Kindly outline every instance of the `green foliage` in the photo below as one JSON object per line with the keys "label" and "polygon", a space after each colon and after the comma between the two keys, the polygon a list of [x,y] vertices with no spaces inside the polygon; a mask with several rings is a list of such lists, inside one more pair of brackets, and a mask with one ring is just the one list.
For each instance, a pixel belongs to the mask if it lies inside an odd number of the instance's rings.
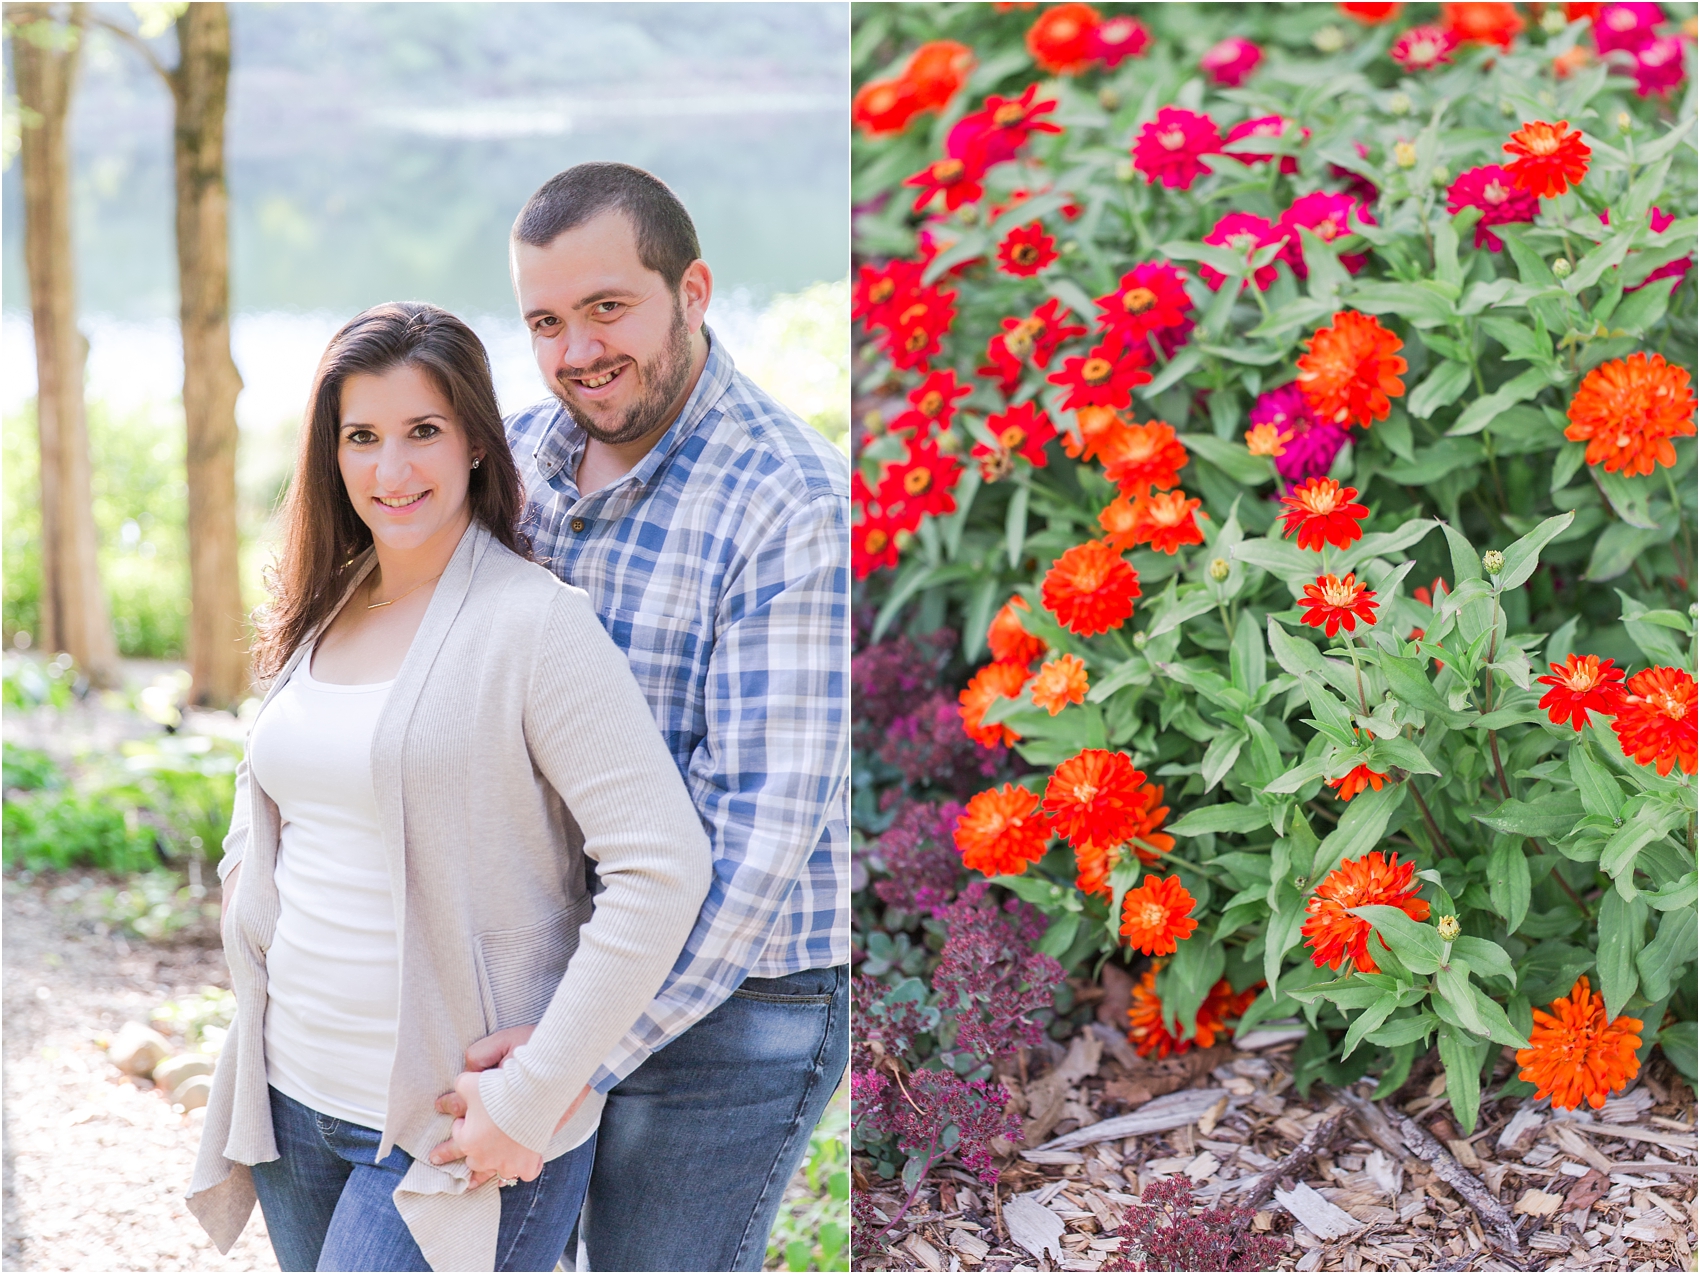
{"label": "green foliage", "polygon": [[17,746],[6,740],[0,747],[3,747],[3,787],[5,791],[31,791],[62,786],[64,779],[62,772],[48,754],[40,750]]}
{"label": "green foliage", "polygon": [[194,924],[210,911],[212,918],[217,916],[217,903],[203,903],[193,887],[184,885],[176,872],[155,868],[133,876],[121,885],[102,889],[94,900],[94,909],[108,925],[148,941],[159,942]]}
{"label": "green foliage", "polygon": [[116,873],[140,872],[159,865],[154,829],[141,822],[135,807],[124,809],[108,803],[105,793],[86,795],[48,791],[32,794],[8,795],[3,806],[4,865],[10,870],[65,870],[75,867],[90,867]]}
{"label": "green foliage", "polygon": [[190,1047],[215,1050],[235,1017],[236,1001],[232,992],[213,986],[206,986],[179,1000],[169,1001],[154,1010],[151,1018],[164,1031],[181,1034]]}
{"label": "green foliage", "polygon": [[766,1268],[793,1271],[848,1271],[850,1168],[848,1144],[849,1118],[846,1094],[842,1092],[829,1106],[811,1136],[807,1156],[801,1170],[805,1191],[799,1198],[786,1198],[769,1238]]}
{"label": "green foliage", "polygon": [[[1078,424],[1046,377],[1097,337],[1065,343],[1043,372],[1026,363],[1010,400],[978,374],[990,338],[1052,297],[1086,324],[1135,264],[1207,262],[1231,277],[1217,293],[1192,280],[1192,331],[1133,393],[1132,417],[1171,423],[1190,453],[1180,481],[1201,503],[1198,547],[1127,553],[1143,589],[1132,621],[1090,639],[1068,632],[1043,608],[1040,584],[1055,557],[1100,532],[1098,515],[1117,493],[1100,467],[1049,449],[1045,466],[970,467],[954,489],[956,511],[920,521],[895,570],[873,573],[859,598],[881,632],[956,627],[965,660],[985,659],[987,622],[1006,597],[1024,598],[1026,630],[1087,665],[1088,702],[1053,716],[1017,699],[996,702],[984,717],[1012,728],[1039,791],[1049,769],[1087,747],[1120,750],[1164,792],[1176,845],[1152,870],[1180,876],[1200,925],[1158,974],[1170,1029],[1183,1038],[1211,980],[1268,984],[1242,1024],[1301,1012],[1313,1030],[1295,1061],[1299,1086],[1377,1073],[1391,1092],[1422,1048],[1439,1047],[1458,1124],[1470,1130],[1504,1050],[1529,1046],[1530,1014],[1587,975],[1613,1015],[1643,1016],[1676,1065],[1693,1067],[1696,791],[1692,778],[1626,757],[1605,712],[1580,730],[1539,707],[1546,662],[1595,653],[1628,670],[1695,667],[1695,441],[1677,438],[1674,465],[1642,478],[1604,473],[1565,438],[1567,407],[1589,370],[1640,350],[1693,369],[1696,280],[1624,291],[1696,247],[1694,104],[1640,100],[1602,69],[1558,82],[1549,60],[1583,30],[1531,34],[1510,52],[1475,50],[1420,78],[1401,78],[1384,56],[1390,28],[1347,28],[1340,51],[1319,56],[1311,37],[1339,17],[1328,7],[1141,6],[1152,51],[1115,69],[1042,82],[1062,133],[1033,135],[1018,161],[992,165],[979,203],[915,214],[902,180],[941,155],[953,124],[991,93],[1013,98],[1039,78],[1020,43],[1033,15],[951,4],[862,9],[853,57],[858,82],[892,73],[922,39],[960,39],[979,66],[951,107],[889,140],[857,139],[858,248],[870,262],[918,257],[918,231],[936,251],[927,276],[955,293],[956,316],[931,367],[971,387],[941,445],[964,458],[990,415],[1031,399],[1079,444]],[[1331,471],[1371,512],[1353,544],[1301,551],[1275,518],[1276,471],[1239,442],[1257,396],[1290,381],[1312,335],[1342,309],[1373,315],[1402,342],[1405,388],[1383,420],[1354,431]],[[1474,244],[1475,211],[1448,216],[1444,188],[1459,171],[1495,162],[1517,121],[1568,119],[1586,130],[1594,157],[1583,185],[1543,205],[1535,223],[1498,226],[1503,253]],[[1185,193],[1146,183],[1127,159],[1141,128],[1165,104],[1211,112],[1221,125],[1278,112],[1311,132],[1291,149],[1298,172],[1219,161]],[[1375,182],[1374,225],[1330,242],[1303,235],[1308,280],[1283,263],[1268,291],[1236,285],[1259,262],[1201,242],[1229,211],[1275,218],[1303,193],[1340,189],[1351,172]],[[1372,852],[1414,867],[1426,920],[1389,905],[1357,907],[1378,972],[1316,968],[1303,926],[1325,878]],[[1004,883],[1072,929],[1058,954],[1086,974],[1121,947],[1119,907],[1080,897],[1069,856],[1055,852]],[[1330,639],[1305,624],[1295,602],[1321,574],[1352,572],[1375,593],[1375,622]],[[1194,70],[1198,52],[1229,33],[1263,44],[1269,59],[1243,89],[1210,89]],[[1034,278],[1012,278],[991,260],[1008,229],[1037,220],[1057,240],[1058,262]],[[857,388],[896,406],[920,381],[868,344]],[[908,444],[875,426],[858,458],[870,490]],[[1342,804],[1329,786],[1362,765],[1387,782]],[[988,210],[1019,188],[1044,194],[987,225]],[[1661,233],[1646,224],[1653,203],[1677,220]]]}

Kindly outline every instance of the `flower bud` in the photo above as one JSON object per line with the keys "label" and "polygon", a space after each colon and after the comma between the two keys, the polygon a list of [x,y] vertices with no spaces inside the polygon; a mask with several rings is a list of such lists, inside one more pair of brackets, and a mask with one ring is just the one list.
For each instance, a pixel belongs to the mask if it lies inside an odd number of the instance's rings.
{"label": "flower bud", "polygon": [[1340,51],[1344,46],[1345,41],[1343,32],[1336,26],[1330,24],[1319,29],[1313,36],[1313,45],[1322,53],[1334,53]]}
{"label": "flower bud", "polygon": [[870,434],[876,434],[884,432],[884,419],[882,413],[876,409],[870,409],[864,416],[864,428]]}
{"label": "flower bud", "polygon": [[1616,117],[1616,124],[1620,134],[1627,135],[1633,130],[1634,122],[1633,117],[1626,111],[1621,111]]}
{"label": "flower bud", "polygon": [[970,203],[963,205],[957,209],[956,214],[959,221],[966,225],[973,225],[979,220],[979,208],[975,205]]}
{"label": "flower bud", "polygon": [[1451,175],[1449,169],[1444,165],[1437,164],[1430,171],[1430,180],[1433,185],[1440,188],[1446,187],[1451,182]]}
{"label": "flower bud", "polygon": [[1396,92],[1389,97],[1386,104],[1389,112],[1396,116],[1402,116],[1408,114],[1412,108],[1412,101],[1408,94],[1401,92]]}
{"label": "flower bud", "polygon": [[1444,915],[1438,919],[1437,927],[1440,937],[1447,942],[1451,942],[1457,939],[1461,932],[1461,927],[1455,915]]}
{"label": "flower bud", "polygon": [[1572,266],[1567,258],[1559,258],[1553,262],[1551,269],[1555,277],[1561,279],[1568,277],[1572,272]]}
{"label": "flower bud", "polygon": [[963,444],[961,436],[953,430],[946,429],[940,432],[937,445],[940,451],[946,454],[954,454],[962,450]]}
{"label": "flower bud", "polygon": [[1121,102],[1121,96],[1114,90],[1107,87],[1100,90],[1098,97],[1100,106],[1106,111],[1113,112],[1120,108]]}
{"label": "flower bud", "polygon": [[1210,578],[1218,583],[1225,582],[1229,577],[1231,568],[1229,562],[1225,558],[1218,557],[1211,560],[1208,567]]}
{"label": "flower bud", "polygon": [[1508,99],[1502,99],[1499,104],[1499,108],[1502,114],[1508,117],[1515,116],[1517,112],[1516,105]]}
{"label": "flower bud", "polygon": [[1563,11],[1556,8],[1546,10],[1541,19],[1541,26],[1546,33],[1553,35],[1560,33],[1565,29],[1567,22]]}
{"label": "flower bud", "polygon": [[1483,554],[1482,564],[1484,568],[1490,576],[1496,576],[1502,571],[1505,564],[1504,554],[1497,550],[1489,550]]}
{"label": "flower bud", "polygon": [[1139,630],[1134,633],[1131,640],[1133,645],[1136,649],[1143,649],[1146,645],[1148,641],[1148,636],[1145,630]]}
{"label": "flower bud", "polygon": [[1123,159],[1116,163],[1114,171],[1117,179],[1124,182],[1134,181],[1135,169],[1131,159]]}
{"label": "flower bud", "polygon": [[1403,169],[1409,169],[1415,165],[1417,157],[1416,149],[1413,144],[1401,141],[1395,144],[1393,148],[1393,155],[1396,165]]}

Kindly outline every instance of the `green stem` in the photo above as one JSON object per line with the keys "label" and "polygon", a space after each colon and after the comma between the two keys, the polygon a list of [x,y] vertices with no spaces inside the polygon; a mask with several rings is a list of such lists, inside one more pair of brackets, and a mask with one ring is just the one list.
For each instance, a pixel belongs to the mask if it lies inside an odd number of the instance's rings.
{"label": "green stem", "polygon": [[1359,696],[1362,715],[1369,716],[1370,712],[1367,705],[1367,698],[1362,678],[1355,639],[1349,631],[1346,635],[1348,653],[1354,668]]}
{"label": "green stem", "polygon": [[1410,789],[1417,803],[1430,835],[1435,845],[1437,854],[1443,854],[1449,857],[1456,857],[1440,831],[1431,811],[1412,776],[1408,781]]}
{"label": "green stem", "polygon": [[[1499,595],[1500,591],[1497,576],[1494,581],[1492,626],[1490,630],[1490,642],[1487,665],[1484,669],[1486,681],[1484,704],[1484,714],[1491,713],[1493,709],[1493,675],[1491,665],[1496,656],[1497,644],[1497,628],[1500,615]],[[1499,784],[1505,799],[1512,799],[1512,794],[1499,750],[1496,731],[1490,728],[1488,732],[1490,750]]]}

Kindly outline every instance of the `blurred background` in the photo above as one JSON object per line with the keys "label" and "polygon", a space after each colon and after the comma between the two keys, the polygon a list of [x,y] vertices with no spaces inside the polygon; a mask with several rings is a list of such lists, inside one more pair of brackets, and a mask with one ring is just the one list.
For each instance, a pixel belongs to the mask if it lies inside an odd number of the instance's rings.
{"label": "blurred background", "polygon": [[[387,299],[427,300],[462,315],[487,344],[504,413],[545,397],[506,274],[507,231],[524,200],[553,173],[591,158],[635,163],[667,180],[693,214],[717,286],[708,321],[744,371],[842,447],[848,435],[848,7],[809,3],[196,4],[229,17],[223,172],[228,191],[229,347],[243,388],[215,427],[235,435],[235,514],[210,533],[205,500],[192,509],[175,211],[173,89],[194,45],[181,4],[7,4],[0,277],[0,485],[3,489],[5,774],[5,1269],[272,1269],[258,1214],[229,1256],[219,1256],[181,1204],[208,1080],[232,1005],[218,941],[216,860],[251,701],[243,668],[221,678],[197,659],[189,564],[191,531],[234,552],[241,613],[257,605],[312,373],[330,335],[358,310]],[[24,178],[41,124],[40,74],[54,65],[73,68],[65,124],[73,288],[61,299],[87,346],[82,388],[89,462],[79,517],[93,538],[60,591],[103,600],[111,635],[84,657],[43,581],[43,490],[60,491],[56,464],[42,468]],[[769,1268],[847,1269],[847,1106],[840,1096],[817,1131],[769,1246]]]}

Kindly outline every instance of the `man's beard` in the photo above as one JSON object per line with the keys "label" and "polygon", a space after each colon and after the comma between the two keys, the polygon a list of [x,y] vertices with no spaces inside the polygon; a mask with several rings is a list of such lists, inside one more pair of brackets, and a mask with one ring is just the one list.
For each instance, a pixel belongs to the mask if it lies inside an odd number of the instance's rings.
{"label": "man's beard", "polygon": [[[625,375],[636,375],[645,388],[642,395],[619,420],[610,424],[602,424],[575,402],[569,383],[572,378],[563,369],[551,390],[578,425],[592,438],[606,445],[620,445],[644,438],[668,422],[668,414],[685,388],[691,373],[690,334],[680,305],[674,301],[673,321],[662,350],[654,359],[645,364],[628,363]],[[580,376],[595,375],[600,369],[593,367],[588,369],[574,369]]]}

